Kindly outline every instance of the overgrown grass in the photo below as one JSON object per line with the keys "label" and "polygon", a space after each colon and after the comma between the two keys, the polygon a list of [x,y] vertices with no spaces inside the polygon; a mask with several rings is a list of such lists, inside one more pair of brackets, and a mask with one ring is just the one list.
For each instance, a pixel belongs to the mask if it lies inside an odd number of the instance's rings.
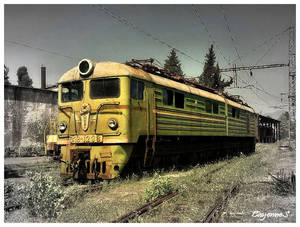
{"label": "overgrown grass", "polygon": [[110,222],[144,204],[146,199],[148,201],[179,188],[180,194],[143,215],[138,217],[130,222],[201,222],[206,213],[220,195],[224,195],[224,191],[241,182],[251,182],[254,176],[265,176],[266,172],[271,170],[276,159],[276,154],[272,153],[272,149],[267,149],[262,145],[258,145],[256,153],[246,156],[235,157],[229,160],[224,160],[214,163],[209,163],[203,166],[198,165],[184,170],[162,171],[147,173],[141,178],[135,175],[126,178],[100,182],[102,188],[96,191],[86,193],[79,190],[88,186],[78,185],[69,186],[65,188],[65,193],[73,196],[67,197],[68,203],[64,203],[65,207],[58,217],[50,221],[57,222]]}
{"label": "overgrown grass", "polygon": [[[181,195],[150,212],[149,212],[144,216],[139,218],[139,222],[201,222],[203,217],[205,216],[218,197],[224,195],[224,190],[228,190],[234,185],[244,182],[248,182],[252,181],[253,177],[261,176],[265,176],[267,171],[272,168],[272,164],[276,161],[276,154],[272,154],[272,149],[266,149],[266,146],[258,145],[256,153],[249,156],[242,155],[239,157],[235,157],[230,160],[225,160],[215,163],[211,163],[204,166],[197,166],[185,172],[185,176],[175,176],[175,186],[181,189]],[[134,223],[137,220],[133,220]]]}

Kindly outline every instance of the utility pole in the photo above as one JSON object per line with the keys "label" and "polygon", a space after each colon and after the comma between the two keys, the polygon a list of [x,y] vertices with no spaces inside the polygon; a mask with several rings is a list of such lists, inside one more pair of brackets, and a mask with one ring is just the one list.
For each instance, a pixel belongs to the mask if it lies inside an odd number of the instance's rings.
{"label": "utility pole", "polygon": [[289,146],[291,150],[291,140],[296,138],[295,137],[295,133],[296,127],[295,129],[296,123],[296,69],[295,42],[295,27],[290,27],[289,32],[289,93],[288,97],[289,101]]}

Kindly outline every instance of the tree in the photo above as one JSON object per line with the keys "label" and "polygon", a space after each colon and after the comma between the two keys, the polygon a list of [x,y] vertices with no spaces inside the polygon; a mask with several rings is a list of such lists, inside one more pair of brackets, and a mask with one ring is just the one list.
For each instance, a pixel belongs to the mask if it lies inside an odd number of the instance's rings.
{"label": "tree", "polygon": [[217,63],[216,69],[215,67],[215,72],[213,74],[213,84],[212,88],[220,91],[223,92],[225,88],[226,87],[230,86],[233,82],[233,81],[232,77],[229,81],[222,80],[221,77],[219,65]]}
{"label": "tree", "polygon": [[232,77],[230,81],[225,81],[221,79],[220,69],[218,64],[215,66],[216,57],[214,52],[213,45],[211,45],[208,52],[205,57],[206,59],[204,66],[203,71],[199,78],[199,82],[205,86],[218,90],[222,92],[224,91],[225,87],[230,86],[233,82]]}
{"label": "tree", "polygon": [[32,83],[33,83],[31,78],[30,78],[28,74],[27,68],[26,66],[23,66],[19,67],[17,71],[18,83],[19,86],[28,87],[32,87]]}
{"label": "tree", "polygon": [[203,70],[203,73],[200,75],[199,82],[206,86],[210,87],[212,88],[214,83],[213,76],[215,72],[215,66],[214,68],[216,58],[215,55],[213,48],[213,45],[211,45],[210,49],[209,47],[209,52],[207,53],[205,57],[206,59]]}
{"label": "tree", "polygon": [[179,60],[177,55],[175,49],[172,49],[168,56],[166,60],[165,59],[164,69],[169,71],[174,74],[177,75],[183,76],[184,75],[182,69],[181,70],[181,65],[180,60]]}
{"label": "tree", "polygon": [[9,79],[8,75],[9,71],[9,69],[4,63],[4,84],[6,85],[10,85],[11,84],[8,79]]}

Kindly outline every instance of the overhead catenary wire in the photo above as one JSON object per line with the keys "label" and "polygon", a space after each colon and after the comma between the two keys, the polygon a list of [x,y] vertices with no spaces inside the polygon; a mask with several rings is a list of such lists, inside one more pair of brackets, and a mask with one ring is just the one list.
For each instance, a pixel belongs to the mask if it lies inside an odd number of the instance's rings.
{"label": "overhead catenary wire", "polygon": [[263,59],[272,49],[280,40],[280,36],[271,46],[272,47],[269,47],[267,51],[260,57],[262,58],[258,58],[260,59],[254,64],[258,65],[260,61],[261,62]]}
{"label": "overhead catenary wire", "polygon": [[37,50],[39,51],[48,53],[54,55],[63,57],[73,60],[77,60],[82,58],[78,57],[62,54],[58,52],[54,51],[48,50],[47,49],[33,46],[26,43],[15,41],[9,40],[5,40],[5,42],[16,45],[21,46],[28,48]]}
{"label": "overhead catenary wire", "polygon": [[[221,5],[220,4],[220,8],[223,14],[223,18],[225,22],[226,28],[227,31],[229,35],[234,47],[235,53],[237,56],[239,60],[242,65],[243,67],[244,65],[242,61],[241,57],[239,53],[236,45],[236,41],[233,36],[233,34],[229,25],[229,22],[227,17],[225,11],[224,7]],[[248,79],[247,83],[251,82]],[[248,75],[247,72],[246,75]]]}
{"label": "overhead catenary wire", "polygon": [[[166,42],[154,36],[146,31],[140,27],[137,26],[130,22],[125,18],[114,14],[112,13],[114,15],[109,15],[111,16],[123,24],[127,22],[127,26],[129,26],[146,35],[156,41],[161,43],[161,44],[165,45],[169,48],[175,49],[177,52],[185,56],[190,58],[190,59],[199,63],[204,64],[204,63],[197,60],[190,56],[184,52],[178,49]],[[24,47],[33,49],[55,55],[67,58],[73,60],[77,59],[75,60],[82,59],[79,57],[62,54],[58,52],[45,49],[45,48],[36,47],[30,44],[25,43],[16,41],[9,40],[5,40],[5,42],[7,42],[11,44],[22,46]],[[213,43],[214,43],[216,47],[218,47],[216,43],[204,22],[199,18],[201,22]],[[263,89],[254,88],[269,95],[277,98],[279,98],[267,92],[261,87]],[[239,54],[238,50],[236,46],[234,46],[235,48],[235,52],[241,62],[242,62],[241,56]],[[232,32],[230,28],[228,22],[227,24],[227,31]],[[246,82],[244,80],[240,79],[245,85],[249,84],[249,82],[250,81]],[[235,41],[231,33],[231,39],[234,43]],[[106,14],[108,14],[107,8],[102,7],[106,9]],[[223,17],[228,21],[226,15]],[[274,43],[270,49],[272,48],[276,45]],[[267,53],[262,57],[263,59],[267,54]],[[224,60],[226,60],[225,56],[221,55],[223,56]],[[280,33],[284,33],[286,31],[284,31]],[[105,11],[104,9],[101,11]]]}
{"label": "overhead catenary wire", "polygon": [[183,51],[168,43],[167,42],[160,39],[148,32],[144,29],[134,24],[125,18],[125,17],[118,15],[102,5],[92,5],[93,7],[97,7],[95,8],[102,11],[106,14],[110,16],[121,23],[137,31],[154,40],[166,46],[170,49],[173,49],[180,54],[192,60],[197,63],[204,65],[204,62],[202,62],[189,55]]}
{"label": "overhead catenary wire", "polygon": [[[248,56],[249,54],[250,56],[251,51],[253,52],[257,51],[259,49],[263,46],[270,43],[273,39],[277,38],[277,39],[281,37],[282,35],[288,31],[289,31],[289,28],[287,28],[282,31],[278,33],[277,33],[264,41],[261,43],[252,48],[248,53],[240,57],[243,58],[244,58]],[[238,60],[240,59],[238,58],[234,59],[231,63],[231,64],[237,61]]]}
{"label": "overhead catenary wire", "polygon": [[[228,33],[229,33],[231,40],[234,45],[235,52],[239,60],[243,67],[244,67],[244,65],[240,55],[236,46],[235,43],[236,42],[234,38],[233,39],[233,35],[229,25],[229,22],[226,15],[224,7],[221,4],[220,8],[223,14],[224,19]],[[261,89],[261,90],[265,91],[265,89],[260,85],[256,79],[248,74],[246,74],[249,78],[250,79],[254,80],[256,85],[258,85]],[[284,31],[278,34],[278,35],[285,32],[287,30],[284,30]],[[247,83],[250,84],[250,80],[248,80]],[[264,93],[266,93],[270,95],[270,93],[266,92]],[[257,95],[254,91],[253,94],[254,92],[257,97]],[[254,88],[257,89],[257,87]]]}
{"label": "overhead catenary wire", "polygon": [[216,50],[218,50],[220,54],[223,58],[228,64],[229,66],[230,64],[230,62],[222,53],[219,46],[212,36],[211,32],[209,31],[207,26],[204,22],[200,15],[199,11],[196,7],[196,5],[192,4],[193,8],[194,15],[198,18],[204,29],[208,35],[208,36],[210,40],[213,44],[214,45]]}

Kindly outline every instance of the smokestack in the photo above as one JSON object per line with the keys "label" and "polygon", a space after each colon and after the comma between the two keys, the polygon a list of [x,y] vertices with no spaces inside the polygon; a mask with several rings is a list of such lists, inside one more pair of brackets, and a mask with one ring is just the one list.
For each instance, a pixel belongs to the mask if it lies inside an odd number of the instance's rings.
{"label": "smokestack", "polygon": [[46,67],[42,65],[41,68],[41,89],[46,89]]}

